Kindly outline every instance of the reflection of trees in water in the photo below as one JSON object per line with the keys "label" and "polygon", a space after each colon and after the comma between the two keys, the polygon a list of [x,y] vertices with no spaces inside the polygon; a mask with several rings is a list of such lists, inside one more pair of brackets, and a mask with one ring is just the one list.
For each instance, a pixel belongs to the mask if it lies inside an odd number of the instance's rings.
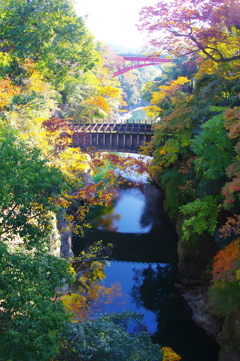
{"label": "reflection of trees in water", "polygon": [[[209,352],[217,353],[213,347],[212,340],[206,338],[204,331],[196,326],[191,319],[191,311],[183,299],[178,293],[174,286],[175,275],[175,271],[169,262],[168,264],[149,265],[145,268],[140,269],[134,269],[133,285],[131,295],[138,308],[141,306],[155,313],[157,321],[157,329],[153,336],[153,340],[161,345],[166,345],[171,347],[185,360],[196,359],[194,361],[205,360]],[[203,339],[205,344],[203,345],[196,340]],[[217,359],[213,355],[213,360]]]}
{"label": "reflection of trees in water", "polygon": [[154,311],[157,315],[160,311],[160,308],[164,305],[169,297],[173,291],[173,284],[175,273],[171,265],[169,264],[159,264],[154,267],[150,265],[146,268],[140,270],[134,269],[134,277],[133,279],[135,283],[132,288],[131,295],[138,307],[142,306],[149,310]]}
{"label": "reflection of trees in water", "polygon": [[[154,224],[159,217],[157,217],[157,209],[160,208],[160,205],[156,203],[159,199],[159,191],[151,186],[143,183],[136,183],[129,180],[125,179],[121,188],[124,191],[133,189],[139,191],[141,195],[134,194],[134,197],[136,200],[142,196],[144,199],[144,207],[142,211],[141,217],[139,221],[142,228],[146,228]],[[91,224],[94,228],[103,229],[107,231],[118,231],[118,227],[114,225],[121,217],[121,213],[114,214],[116,207],[117,203],[121,200],[122,196],[121,192],[119,192],[118,196],[113,200],[109,206],[105,207],[98,206],[89,214],[88,219]]]}
{"label": "reflection of trees in water", "polygon": [[140,220],[140,224],[142,228],[145,228],[153,224],[153,220],[155,217],[154,211],[155,207],[153,207],[151,203],[146,201],[145,205],[144,206]]}
{"label": "reflection of trees in water", "polygon": [[143,211],[141,216],[140,223],[142,227],[147,227],[150,225],[154,224],[159,223],[161,217],[159,217],[158,212],[162,210],[162,200],[160,199],[160,195],[159,190],[147,184],[148,185],[145,185],[144,189],[140,189],[143,194],[145,198],[145,203]]}
{"label": "reflection of trees in water", "polygon": [[159,264],[154,267],[150,265],[146,268],[139,270],[134,270],[135,274],[133,279],[135,283],[132,288],[131,295],[138,308],[142,306],[156,314],[158,325],[156,334],[160,338],[160,342],[164,344],[162,339],[166,339],[167,342],[173,337],[176,330],[179,331],[179,326],[184,327],[183,322],[186,322],[186,318],[190,316],[189,310],[186,308],[185,304],[174,288],[175,272],[171,264]]}
{"label": "reflection of trees in water", "polygon": [[96,207],[95,209],[92,213],[89,218],[91,224],[94,228],[103,229],[107,231],[117,231],[117,227],[114,227],[114,221],[118,220],[122,217],[121,216],[120,214],[114,214],[115,208],[115,207],[117,200],[113,200],[111,204],[109,206],[103,207]]}

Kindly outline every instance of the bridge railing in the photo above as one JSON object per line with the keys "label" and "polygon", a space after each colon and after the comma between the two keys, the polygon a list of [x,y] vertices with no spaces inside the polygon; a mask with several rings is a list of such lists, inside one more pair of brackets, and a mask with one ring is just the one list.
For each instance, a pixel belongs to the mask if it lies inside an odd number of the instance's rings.
{"label": "bridge railing", "polygon": [[124,123],[133,124],[151,124],[151,125],[155,123],[155,121],[150,119],[132,119],[128,118],[124,119],[120,118],[119,119],[109,120],[104,120],[104,123],[102,120],[98,121],[89,119],[88,120],[84,119],[84,120],[79,119],[78,123],[75,123],[74,126],[90,124],[110,124],[108,123],[115,124],[126,124]]}

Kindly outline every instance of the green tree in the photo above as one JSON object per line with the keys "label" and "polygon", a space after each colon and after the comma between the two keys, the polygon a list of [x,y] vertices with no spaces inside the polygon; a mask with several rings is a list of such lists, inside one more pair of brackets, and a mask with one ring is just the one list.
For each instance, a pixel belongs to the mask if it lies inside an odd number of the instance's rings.
{"label": "green tree", "polygon": [[63,191],[67,189],[67,181],[57,169],[48,165],[47,161],[42,158],[39,150],[26,145],[11,128],[3,127],[0,130],[0,175],[1,179],[0,188],[0,209],[1,213],[0,228],[0,315],[1,319],[0,342],[1,355],[0,360],[14,360],[18,361],[47,360],[57,355],[63,331],[67,327],[68,317],[59,298],[57,289],[64,286],[65,282],[71,282],[73,277],[68,261],[60,259],[49,254],[50,242],[50,234],[52,227],[52,221],[51,212],[58,210],[55,203]]}
{"label": "green tree", "polygon": [[56,293],[57,287],[64,287],[64,282],[70,282],[72,278],[68,262],[64,260],[50,255],[45,252],[35,252],[9,251],[4,243],[0,242],[0,315],[1,319],[0,340],[0,347],[1,351],[0,360],[4,361],[8,360],[17,361],[46,361],[57,355],[60,347],[60,343],[69,321],[69,318],[59,298],[60,294]]}
{"label": "green tree", "polygon": [[52,219],[50,215],[51,211],[57,210],[54,201],[58,199],[61,193],[68,188],[68,184],[58,169],[49,166],[46,160],[42,159],[39,150],[25,145],[10,128],[2,128],[0,131],[0,175],[1,179],[0,188],[0,208],[1,212],[0,227],[0,240],[17,241],[18,237],[29,248],[41,248],[50,232]]}
{"label": "green tree", "polygon": [[79,71],[85,71],[93,67],[95,56],[93,50],[94,46],[92,37],[86,28],[83,19],[77,16],[70,0],[52,0],[48,1],[36,0],[31,1],[23,0],[2,0],[0,7],[1,14],[0,27],[1,48],[0,50],[2,58],[6,53],[8,57],[8,72],[13,76],[21,76],[23,70],[21,66],[27,58],[38,64],[39,68],[46,78],[61,87],[64,79],[69,76],[79,75]]}
{"label": "green tree", "polygon": [[205,232],[207,232],[212,235],[213,235],[216,229],[217,223],[217,219],[219,211],[219,207],[218,200],[211,196],[207,196],[202,199],[196,199],[195,201],[188,203],[180,208],[180,211],[185,215],[185,219],[184,219],[182,228],[183,234],[184,239],[189,240],[192,234],[196,234],[200,235]]}
{"label": "green tree", "polygon": [[160,346],[152,343],[150,336],[143,328],[142,317],[132,312],[124,312],[120,314],[113,314],[100,317],[95,320],[86,320],[81,323],[73,324],[66,335],[67,341],[65,345],[65,350],[62,355],[58,360],[64,360],[69,359],[73,360],[94,361],[135,361],[139,360],[152,361],[161,361],[163,352],[160,350]]}
{"label": "green tree", "polygon": [[225,171],[230,162],[233,155],[233,149],[232,144],[230,140],[227,136],[226,128],[224,128],[223,115],[222,113],[219,114],[210,119],[201,126],[202,130],[200,134],[190,141],[192,151],[196,154],[197,158],[194,162],[196,172],[198,177],[216,180],[225,175]]}

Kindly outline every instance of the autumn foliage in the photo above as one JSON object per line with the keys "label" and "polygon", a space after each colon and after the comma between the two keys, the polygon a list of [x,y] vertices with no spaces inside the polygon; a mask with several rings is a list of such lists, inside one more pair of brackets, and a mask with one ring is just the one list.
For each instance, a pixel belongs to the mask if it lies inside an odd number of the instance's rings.
{"label": "autumn foliage", "polygon": [[178,361],[182,359],[174,350],[171,349],[173,348],[168,347],[164,346],[166,347],[162,347],[161,350],[164,352],[163,357],[163,361]]}
{"label": "autumn foliage", "polygon": [[[141,10],[138,28],[147,35],[146,50],[156,55],[167,56],[177,60],[175,64],[163,67],[162,77],[145,87],[148,91],[150,102],[148,113],[155,118],[153,142],[142,150],[154,156],[150,166],[150,175],[164,191],[164,207],[172,221],[181,229],[181,238],[184,256],[180,261],[180,268],[191,274],[197,270],[199,279],[212,279],[210,290],[210,298],[215,314],[225,316],[233,310],[239,309],[239,230],[240,172],[239,83],[239,73],[240,9],[238,0],[194,1],[163,0],[152,6],[146,6]],[[202,256],[208,259],[208,267],[212,266],[211,274],[205,270],[207,265],[195,254],[194,247],[198,250],[202,242],[207,242],[206,247],[215,239],[217,250],[214,259],[204,251]],[[190,61],[194,66],[186,67]]]}
{"label": "autumn foliage", "polygon": [[104,286],[100,284],[96,283],[90,287],[88,291],[84,290],[84,294],[80,291],[79,293],[73,292],[62,296],[61,299],[66,309],[70,314],[73,322],[80,322],[86,319],[94,319],[102,310],[105,305],[109,305],[114,302],[115,305],[120,303],[124,304],[124,300],[120,284],[116,282],[109,287]]}
{"label": "autumn foliage", "polygon": [[192,0],[184,1],[173,0],[171,1],[163,1],[159,2],[154,6],[148,6],[143,8],[140,13],[140,20],[139,29],[148,33],[148,42],[152,49],[163,54],[172,54],[177,57],[196,53],[197,52],[217,63],[238,60],[240,59],[239,51],[240,24],[239,20],[240,16],[239,4],[239,0],[231,0],[203,1],[199,0],[193,1]]}
{"label": "autumn foliage", "polygon": [[223,249],[219,251],[217,255],[214,258],[212,274],[213,274],[213,282],[219,286],[218,281],[222,282],[223,285],[225,281],[231,282],[236,281],[238,276],[237,271],[240,271],[240,238],[238,238],[230,243],[230,244]]}

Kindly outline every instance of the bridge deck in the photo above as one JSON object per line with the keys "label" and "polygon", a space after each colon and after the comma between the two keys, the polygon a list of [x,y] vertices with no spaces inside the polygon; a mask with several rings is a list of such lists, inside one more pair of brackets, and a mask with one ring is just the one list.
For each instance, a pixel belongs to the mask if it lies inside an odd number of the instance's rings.
{"label": "bridge deck", "polygon": [[75,131],[80,132],[101,133],[137,133],[139,134],[144,133],[149,134],[153,134],[152,129],[152,125],[147,123],[94,123],[96,124],[88,123],[90,124],[85,123],[87,124],[78,125],[74,127]]}

